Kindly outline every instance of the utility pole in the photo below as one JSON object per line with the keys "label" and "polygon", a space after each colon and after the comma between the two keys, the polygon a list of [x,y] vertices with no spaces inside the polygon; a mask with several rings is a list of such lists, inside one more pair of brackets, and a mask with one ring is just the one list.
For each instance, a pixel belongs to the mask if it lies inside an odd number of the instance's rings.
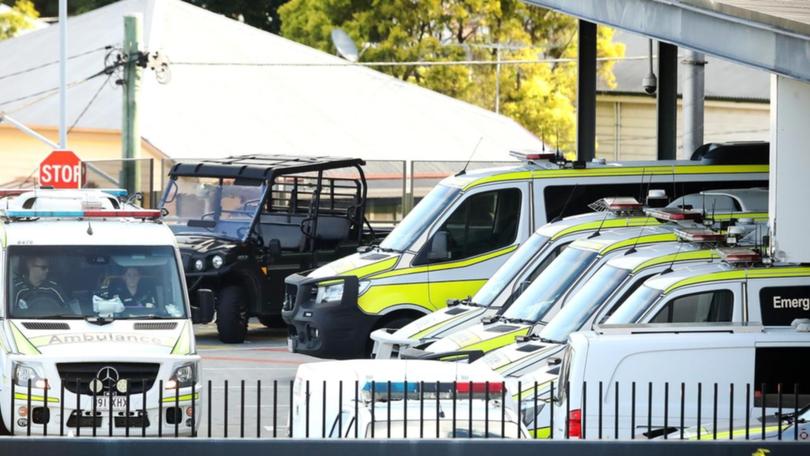
{"label": "utility pole", "polygon": [[683,89],[683,147],[679,159],[689,159],[694,151],[703,144],[704,132],[704,108],[705,88],[704,67],[706,63],[704,54],[687,49],[683,62],[684,70],[682,85]]}
{"label": "utility pole", "polygon": [[67,0],[59,0],[59,26],[60,46],[59,51],[60,55],[59,68],[59,76],[60,80],[59,91],[60,98],[59,105],[59,149],[67,149],[67,92],[66,94],[67,81]]}
{"label": "utility pole", "polygon": [[130,194],[138,190],[138,175],[135,159],[139,157],[140,141],[140,132],[138,118],[138,97],[140,90],[140,85],[142,69],[139,65],[140,44],[142,39],[142,19],[140,14],[131,14],[124,17],[124,31],[123,50],[125,62],[124,66],[123,89],[124,93],[123,110],[122,141],[122,157],[124,161],[122,172],[122,184]]}

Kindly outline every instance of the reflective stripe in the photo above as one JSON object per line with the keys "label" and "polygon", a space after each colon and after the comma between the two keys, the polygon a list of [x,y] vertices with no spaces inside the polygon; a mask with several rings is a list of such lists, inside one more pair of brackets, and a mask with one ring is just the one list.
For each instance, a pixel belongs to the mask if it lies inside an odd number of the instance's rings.
{"label": "reflective stripe", "polygon": [[28,355],[36,355],[41,353],[22,333],[16,326],[13,322],[9,322],[14,340],[17,347],[17,352]]}
{"label": "reflective stripe", "polygon": [[526,326],[516,330],[488,339],[460,348],[459,351],[476,350],[480,350],[486,353],[493,350],[510,344],[515,341],[515,337],[527,334],[530,330],[530,326]]}
{"label": "reflective stripe", "polygon": [[[413,305],[424,308],[426,312],[431,312],[446,306],[446,300],[434,305],[430,297],[429,283],[425,282],[382,285],[371,286],[363,295],[358,298],[358,305],[363,312],[376,315],[393,306],[402,304]],[[479,280],[466,280],[442,282],[431,285],[441,286],[442,293],[451,296],[467,296],[475,293],[485,283],[487,279]]]}
{"label": "reflective stripe", "polygon": [[550,427],[540,427],[542,428],[538,428],[529,430],[530,434],[533,438],[540,439],[546,439],[550,438],[551,433],[550,431]]}
{"label": "reflective stripe", "polygon": [[580,177],[593,177],[670,175],[736,174],[751,173],[769,173],[769,165],[696,165],[665,165],[638,167],[605,166],[605,167],[581,169],[539,169],[532,171],[505,172],[501,174],[496,174],[480,178],[468,184],[463,188],[465,191],[477,186],[489,183],[534,179]]}
{"label": "reflective stripe", "polygon": [[449,325],[464,317],[469,317],[474,311],[474,309],[469,311],[453,316],[447,320],[441,321],[422,330],[409,337],[416,339],[419,339],[441,328]]}
{"label": "reflective stripe", "polygon": [[[719,432],[715,435],[717,439],[727,439],[731,436],[737,437],[746,435],[746,428],[741,428],[735,429],[730,432],[728,431]],[[689,438],[689,440],[711,440],[715,439],[714,433],[710,430],[705,428],[701,428],[701,435],[699,439],[696,435]],[[752,426],[748,428],[749,430],[749,436],[754,435],[762,436],[762,430],[761,426]],[[773,432],[777,432],[781,426],[777,425],[772,425],[770,426],[766,426],[765,433]],[[785,424],[782,428],[783,431],[791,426]]]}
{"label": "reflective stripe", "polygon": [[190,354],[191,350],[190,338],[188,324],[189,323],[185,322],[180,334],[171,352],[172,355],[185,355]]}
{"label": "reflective stripe", "polygon": [[601,228],[605,229],[612,228],[647,226],[661,225],[659,221],[651,217],[634,217],[630,218],[617,218],[604,220],[604,222],[600,221],[589,222],[567,228],[560,231],[551,237],[551,240],[555,240],[561,237],[571,234],[586,231],[594,231]]}
{"label": "reflective stripe", "polygon": [[654,258],[644,262],[633,269],[632,273],[636,273],[648,268],[668,263],[706,259],[712,259],[718,256],[714,249],[710,249],[708,250],[701,250],[681,252]]}
{"label": "reflective stripe", "polygon": [[[185,394],[177,396],[175,395],[171,395],[165,396],[162,400],[163,403],[172,403],[176,401],[189,401],[192,399],[192,395],[190,394]],[[199,391],[194,394],[194,400],[199,400],[200,395]]]}
{"label": "reflective stripe", "polygon": [[641,236],[637,238],[629,239],[612,244],[604,248],[600,251],[600,255],[604,255],[618,249],[626,247],[631,247],[635,245],[640,245],[663,242],[677,241],[678,239],[674,233],[668,233],[664,234],[660,234],[645,236]]}
{"label": "reflective stripe", "polygon": [[729,271],[723,271],[686,278],[668,287],[665,291],[665,294],[679,288],[691,285],[731,280],[763,278],[779,278],[802,277],[810,277],[810,267],[773,267],[769,268],[744,269]]}
{"label": "reflective stripe", "polygon": [[[42,403],[46,397],[38,395],[31,395],[30,398],[33,404],[37,402]],[[15,392],[15,400],[26,401],[28,400],[29,396],[23,393]],[[56,397],[48,396],[47,403],[58,403],[59,399]]]}
{"label": "reflective stripe", "polygon": [[373,275],[370,279],[379,279],[404,275],[452,269],[467,267],[475,264],[480,263],[499,256],[510,253],[517,249],[519,245],[515,244],[498,250],[463,260],[454,262],[441,263],[433,265],[412,267],[400,269]]}
{"label": "reflective stripe", "polygon": [[717,221],[726,221],[732,219],[749,218],[755,221],[767,221],[769,216],[767,212],[739,212],[735,213],[723,213],[711,214],[710,219]]}
{"label": "reflective stripe", "polygon": [[[537,394],[536,389],[539,390],[557,379],[555,378],[554,380],[550,380],[537,384],[535,390],[535,385],[533,385],[527,389],[522,390],[519,394],[520,394],[520,400],[524,401],[528,394],[528,398],[531,399]],[[514,400],[518,401],[518,394],[513,394],[512,396]],[[545,403],[548,401],[537,399]],[[540,392],[548,392],[548,390]]]}
{"label": "reflective stripe", "polygon": [[339,275],[353,275],[359,278],[363,278],[370,275],[387,271],[395,266],[400,257],[398,255],[393,257],[378,261],[370,264],[346,271]]}

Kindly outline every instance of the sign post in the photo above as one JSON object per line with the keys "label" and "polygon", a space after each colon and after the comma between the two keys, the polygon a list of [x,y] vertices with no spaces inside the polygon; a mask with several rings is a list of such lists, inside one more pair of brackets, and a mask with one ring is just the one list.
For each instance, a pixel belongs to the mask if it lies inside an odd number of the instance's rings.
{"label": "sign post", "polygon": [[81,159],[73,152],[68,150],[54,150],[40,163],[39,174],[39,183],[40,187],[50,187],[60,189],[77,189],[81,188],[83,177],[83,172]]}

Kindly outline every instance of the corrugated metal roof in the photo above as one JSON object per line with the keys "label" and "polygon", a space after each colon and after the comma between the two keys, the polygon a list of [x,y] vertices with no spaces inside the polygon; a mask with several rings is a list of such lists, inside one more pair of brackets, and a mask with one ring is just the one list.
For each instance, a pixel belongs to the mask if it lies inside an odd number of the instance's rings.
{"label": "corrugated metal roof", "polygon": [[[142,137],[171,158],[203,158],[256,153],[357,156],[367,159],[431,160],[436,158],[467,160],[482,137],[473,160],[511,160],[508,150],[540,149],[541,141],[511,119],[360,66],[329,66],[347,61],[177,0],[125,0],[69,19],[69,56],[97,50],[69,61],[69,81],[79,81],[104,68],[104,45],[120,46],[123,35],[123,14],[142,13],[144,48],[167,55],[171,63],[171,81],[161,85],[150,70],[144,71],[140,104]],[[58,124],[58,95],[27,107],[28,100],[2,105],[5,101],[57,87],[58,65],[52,65],[0,80],[0,108],[32,127]],[[123,110],[121,88],[101,77],[70,88],[68,120],[72,123],[99,90],[97,98],[77,124],[78,128],[120,130]],[[0,43],[0,76],[58,60],[58,28],[51,27]],[[214,65],[181,65],[176,62],[210,63]],[[248,65],[222,65],[236,62]],[[271,63],[276,66],[250,65]]]}

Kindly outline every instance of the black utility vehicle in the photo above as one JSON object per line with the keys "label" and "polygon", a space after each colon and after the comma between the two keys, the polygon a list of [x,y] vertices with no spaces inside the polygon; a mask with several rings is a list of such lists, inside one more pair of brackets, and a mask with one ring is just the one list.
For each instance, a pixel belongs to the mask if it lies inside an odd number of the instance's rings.
{"label": "black utility vehicle", "polygon": [[167,223],[175,233],[180,248],[190,297],[195,289],[212,289],[216,296],[216,320],[220,339],[228,344],[244,342],[249,316],[257,316],[264,325],[283,327],[281,316],[284,279],[289,274],[309,269],[355,252],[364,238],[365,208],[367,188],[362,159],[323,157],[301,157],[266,155],[251,155],[212,160],[186,161],[173,165],[161,203]]}

